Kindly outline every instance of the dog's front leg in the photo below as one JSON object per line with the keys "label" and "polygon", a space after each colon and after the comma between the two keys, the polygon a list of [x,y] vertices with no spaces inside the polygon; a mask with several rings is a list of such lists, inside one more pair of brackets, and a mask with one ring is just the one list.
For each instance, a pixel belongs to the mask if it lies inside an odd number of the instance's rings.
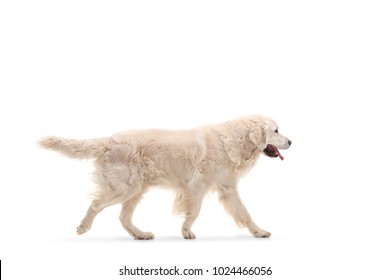
{"label": "dog's front leg", "polygon": [[240,198],[235,186],[221,186],[218,190],[220,202],[221,202],[225,209],[233,218],[239,227],[247,227],[251,234],[256,237],[268,237],[272,234],[258,227],[253,221],[249,213],[246,208],[243,204]]}

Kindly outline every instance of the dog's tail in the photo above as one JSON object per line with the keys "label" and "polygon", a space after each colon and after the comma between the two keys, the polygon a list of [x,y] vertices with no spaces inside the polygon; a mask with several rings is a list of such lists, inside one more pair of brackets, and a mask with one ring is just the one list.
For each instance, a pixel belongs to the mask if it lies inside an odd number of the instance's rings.
{"label": "dog's tail", "polygon": [[50,136],[41,139],[38,143],[41,147],[57,151],[63,154],[72,158],[81,159],[92,159],[97,158],[104,154],[108,150],[109,146],[109,138],[105,138],[82,140],[66,139],[59,137]]}

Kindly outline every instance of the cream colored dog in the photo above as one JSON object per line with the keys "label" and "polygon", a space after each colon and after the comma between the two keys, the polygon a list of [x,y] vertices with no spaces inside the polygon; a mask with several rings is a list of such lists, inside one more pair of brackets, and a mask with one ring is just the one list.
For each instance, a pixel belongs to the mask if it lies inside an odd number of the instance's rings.
{"label": "cream colored dog", "polygon": [[278,132],[278,127],[274,121],[268,118],[256,115],[241,118],[219,124],[200,127],[187,130],[132,130],[120,133],[104,138],[85,140],[73,140],[56,137],[46,137],[39,142],[42,147],[58,151],[70,157],[81,159],[95,159],[94,179],[98,186],[98,191],[86,214],[77,229],[77,234],[82,234],[89,230],[96,215],[106,207],[114,204],[121,203],[120,221],[128,233],[136,239],[151,239],[155,236],[150,232],[143,232],[132,223],[132,216],[135,208],[144,194],[153,186],[169,187],[177,192],[173,210],[186,216],[182,226],[182,236],[187,239],[196,238],[191,228],[200,211],[203,197],[208,190],[216,190],[224,207],[240,227],[246,227],[256,237],[269,237],[270,233],[258,227],[252,220],[241,200],[237,191],[239,178],[251,169],[260,155],[265,154],[270,157],[282,157],[277,149],[288,149],[292,142]]}

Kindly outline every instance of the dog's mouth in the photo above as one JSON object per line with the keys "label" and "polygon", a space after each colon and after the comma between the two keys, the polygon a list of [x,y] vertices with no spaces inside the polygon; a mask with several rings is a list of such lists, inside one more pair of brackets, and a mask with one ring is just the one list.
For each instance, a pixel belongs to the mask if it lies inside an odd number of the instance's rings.
{"label": "dog's mouth", "polygon": [[283,156],[281,154],[278,149],[274,146],[270,144],[268,144],[266,148],[263,151],[267,156],[272,157],[278,157],[282,160],[284,160]]}

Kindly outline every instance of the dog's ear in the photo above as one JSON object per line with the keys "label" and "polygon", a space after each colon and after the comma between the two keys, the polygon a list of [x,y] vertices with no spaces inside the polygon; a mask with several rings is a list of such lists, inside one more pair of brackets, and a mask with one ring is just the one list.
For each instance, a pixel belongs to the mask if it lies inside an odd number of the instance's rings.
{"label": "dog's ear", "polygon": [[240,146],[239,142],[232,137],[231,136],[223,135],[222,137],[224,148],[225,151],[231,161],[238,165],[241,164],[242,160],[242,156],[240,150]]}
{"label": "dog's ear", "polygon": [[257,149],[263,150],[266,148],[267,144],[267,134],[268,136],[267,129],[267,123],[265,122],[261,122],[258,121],[254,122],[250,130],[249,135],[249,139],[259,148]]}

